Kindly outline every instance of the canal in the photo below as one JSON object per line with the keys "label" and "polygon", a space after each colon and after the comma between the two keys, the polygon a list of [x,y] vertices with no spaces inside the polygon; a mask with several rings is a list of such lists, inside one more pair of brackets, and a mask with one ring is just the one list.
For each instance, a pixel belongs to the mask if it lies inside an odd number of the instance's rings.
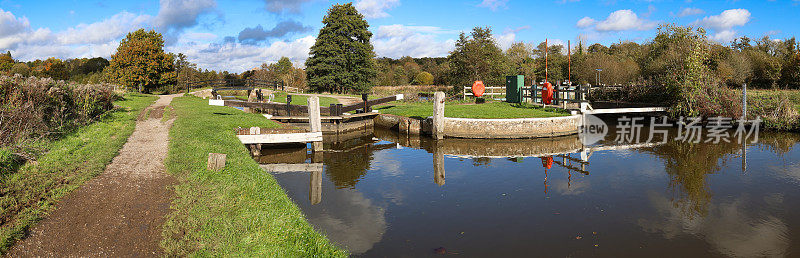
{"label": "canal", "polygon": [[638,145],[620,145],[613,143],[613,132],[588,152],[576,136],[547,139],[508,140],[446,139],[438,141],[425,137],[399,135],[393,131],[376,130],[326,141],[326,153],[315,160],[302,149],[288,149],[265,152],[258,160],[263,163],[322,162],[322,171],[272,173],[317,230],[325,233],[332,241],[357,256],[407,256],[412,257],[446,255],[481,256],[670,256],[800,256],[800,157],[799,134],[762,132],[757,143],[742,145],[737,143],[695,144],[672,140],[662,144]]}

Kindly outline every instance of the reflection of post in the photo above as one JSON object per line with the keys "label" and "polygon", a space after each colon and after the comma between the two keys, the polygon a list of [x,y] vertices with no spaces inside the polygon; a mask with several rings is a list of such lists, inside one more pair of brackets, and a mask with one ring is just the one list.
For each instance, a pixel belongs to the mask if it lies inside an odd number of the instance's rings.
{"label": "reflection of post", "polygon": [[[319,97],[315,96],[308,97],[308,105],[309,121],[311,132],[321,132],[321,122],[319,102]],[[323,142],[319,141],[320,142],[312,142],[313,152],[323,151]]]}
{"label": "reflection of post", "polygon": [[310,174],[309,197],[310,203],[313,205],[317,204],[321,202],[322,194],[322,171],[312,171]]}
{"label": "reflection of post", "polygon": [[433,119],[433,135],[435,139],[443,139],[444,124],[445,94],[442,92],[435,92],[434,96]]}
{"label": "reflection of post", "polygon": [[437,141],[435,144],[433,153],[434,173],[434,182],[440,186],[445,185],[445,176],[444,157],[444,153],[442,150],[442,144]]}
{"label": "reflection of post", "polygon": [[747,149],[746,138],[742,141],[741,145],[742,159],[742,166],[741,168],[743,173],[746,173],[747,164],[746,161],[747,153]]}

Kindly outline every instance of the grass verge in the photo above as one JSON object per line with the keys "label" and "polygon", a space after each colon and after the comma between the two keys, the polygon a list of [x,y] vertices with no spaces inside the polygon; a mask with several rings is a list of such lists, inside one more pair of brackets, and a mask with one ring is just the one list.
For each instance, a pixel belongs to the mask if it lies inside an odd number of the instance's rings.
{"label": "grass verge", "polygon": [[[271,121],[258,114],[245,113],[230,107],[209,106],[207,102],[199,98],[187,96],[174,99],[171,104],[177,117],[170,131],[170,147],[165,163],[168,172],[177,177],[180,183],[175,188],[176,198],[172,204],[173,211],[168,217],[164,225],[162,245],[169,256],[197,255],[202,256],[271,256],[275,257],[346,256],[346,252],[336,247],[323,235],[315,231],[297,207],[288,197],[272,175],[261,170],[256,162],[251,158],[247,149],[235,137],[233,129],[237,127],[278,127],[277,123]],[[208,153],[227,153],[226,167],[218,172],[209,171],[206,167]]]}
{"label": "grass verge", "polygon": [[[301,95],[292,95],[292,104],[297,105],[307,105],[308,103],[307,101],[309,96]],[[337,99],[329,97],[320,96],[320,107],[327,107],[331,104],[337,104],[339,103]],[[274,99],[273,101],[282,103],[286,103],[286,97],[287,93],[283,92],[274,92]]]}
{"label": "grass verge", "polygon": [[[491,102],[483,104],[453,104],[445,105],[445,116],[455,118],[478,118],[482,119],[503,118],[529,118],[552,117],[565,116],[570,114],[559,109],[551,108],[544,108],[537,106],[521,104],[514,104],[502,102]],[[415,118],[425,118],[433,115],[433,103],[429,102],[400,102],[374,108],[381,111],[381,113],[398,115]]]}
{"label": "grass verge", "polygon": [[21,167],[15,172],[8,174],[4,173],[0,179],[0,230],[0,253],[5,253],[15,241],[23,237],[26,231],[49,212],[55,203],[93,177],[100,174],[117,154],[135,128],[135,121],[141,110],[150,105],[157,98],[153,96],[130,94],[122,100],[113,103],[119,107],[105,114],[96,122],[79,128],[51,142],[43,142],[38,144],[47,148],[47,152],[38,158],[36,162],[29,162]]}

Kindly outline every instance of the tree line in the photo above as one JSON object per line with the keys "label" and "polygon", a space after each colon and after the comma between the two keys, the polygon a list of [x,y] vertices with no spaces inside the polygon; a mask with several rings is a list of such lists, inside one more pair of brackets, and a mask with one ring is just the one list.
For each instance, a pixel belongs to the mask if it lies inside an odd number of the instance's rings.
{"label": "tree line", "polygon": [[261,65],[258,69],[237,73],[204,70],[189,62],[184,54],[166,53],[163,49],[164,42],[160,33],[140,29],[128,34],[110,60],[99,57],[62,60],[54,58],[24,62],[15,61],[10,53],[0,54],[0,72],[75,81],[85,83],[109,82],[122,84],[133,90],[145,92],[154,90],[177,91],[184,89],[187,82],[197,80],[254,78],[279,82],[289,86],[313,91],[350,93],[367,92],[373,86],[422,85],[450,85],[456,88],[480,80],[491,86],[502,86],[506,75],[525,75],[525,85],[542,82],[546,77],[550,82],[567,81],[583,84],[638,85],[663,86],[668,83],[669,72],[697,48],[701,48],[704,54],[701,63],[708,78],[705,83],[738,87],[745,83],[755,88],[800,89],[800,44],[793,38],[779,40],[766,36],[757,40],[741,37],[726,45],[713,42],[706,37],[704,29],[669,25],[660,26],[654,38],[642,43],[627,41],[605,45],[597,43],[588,45],[579,40],[568,51],[564,45],[551,45],[516,42],[506,49],[501,49],[489,27],[475,27],[468,33],[460,33],[454,49],[445,57],[423,58],[404,57],[397,59],[375,56],[368,23],[352,4],[336,4],[331,7],[324,18],[322,27],[303,67],[297,67],[285,56],[275,63]]}

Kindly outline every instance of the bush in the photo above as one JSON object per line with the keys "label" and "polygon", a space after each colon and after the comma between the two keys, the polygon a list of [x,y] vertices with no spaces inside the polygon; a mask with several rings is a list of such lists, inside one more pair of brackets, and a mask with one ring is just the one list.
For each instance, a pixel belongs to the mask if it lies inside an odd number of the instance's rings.
{"label": "bush", "polygon": [[432,85],[434,80],[434,79],[433,75],[427,72],[421,72],[416,75],[416,76],[413,82],[413,84],[418,85]]}
{"label": "bush", "polygon": [[8,147],[15,148],[20,144],[29,140],[33,140],[59,133],[90,122],[114,107],[112,103],[117,97],[109,85],[82,85],[55,80],[48,78],[24,77],[20,75],[12,76],[0,76],[0,147]]}

